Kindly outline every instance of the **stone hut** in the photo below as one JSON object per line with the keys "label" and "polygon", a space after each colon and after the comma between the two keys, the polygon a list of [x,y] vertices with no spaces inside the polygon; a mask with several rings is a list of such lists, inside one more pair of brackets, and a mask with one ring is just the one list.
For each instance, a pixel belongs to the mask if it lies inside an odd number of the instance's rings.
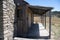
{"label": "stone hut", "polygon": [[[40,13],[41,11],[40,12],[35,9],[41,10],[39,9],[40,7],[36,8],[38,7],[29,5],[29,3],[28,3],[23,0],[0,0],[0,40],[13,40],[14,37],[18,35],[18,36],[22,37],[20,36],[25,37],[26,37],[28,33],[28,30],[31,26],[34,21],[34,17],[33,19],[34,15],[32,14],[36,13]],[[49,11],[53,8],[47,7],[45,9],[45,11],[44,8],[41,7],[44,11],[43,10],[43,14],[47,11]],[[41,13],[41,15],[42,15],[42,14]]]}

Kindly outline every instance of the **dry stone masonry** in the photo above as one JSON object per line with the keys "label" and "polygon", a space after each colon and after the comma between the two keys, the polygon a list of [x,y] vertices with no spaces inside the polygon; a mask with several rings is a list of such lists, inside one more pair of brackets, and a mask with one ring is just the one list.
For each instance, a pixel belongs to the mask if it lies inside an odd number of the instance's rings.
{"label": "dry stone masonry", "polygon": [[3,4],[2,0],[0,0],[0,40],[3,40],[3,11],[2,8],[3,10],[3,5],[1,4]]}
{"label": "dry stone masonry", "polygon": [[15,5],[13,0],[1,0],[0,3],[0,40],[13,40],[13,36],[14,28],[14,21],[15,9]]}

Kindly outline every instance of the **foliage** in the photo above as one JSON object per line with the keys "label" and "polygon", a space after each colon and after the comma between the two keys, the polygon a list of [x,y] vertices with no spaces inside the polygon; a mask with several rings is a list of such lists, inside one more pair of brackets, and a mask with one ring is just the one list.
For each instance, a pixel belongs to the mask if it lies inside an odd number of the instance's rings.
{"label": "foliage", "polygon": [[56,16],[60,18],[60,11],[52,11],[51,14],[52,16]]}

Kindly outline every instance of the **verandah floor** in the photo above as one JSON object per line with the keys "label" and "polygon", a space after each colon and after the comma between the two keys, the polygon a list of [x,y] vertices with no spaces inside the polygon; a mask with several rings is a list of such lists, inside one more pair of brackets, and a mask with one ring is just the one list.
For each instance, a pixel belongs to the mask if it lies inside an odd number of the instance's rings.
{"label": "verandah floor", "polygon": [[[35,23],[37,24],[33,24],[32,26],[29,30],[28,35],[27,33],[28,37],[27,35],[28,38],[34,38],[32,39],[36,38],[34,39],[41,38],[47,38],[49,35],[48,31],[47,31],[41,23]],[[20,39],[22,38],[17,38],[17,37],[14,39]]]}
{"label": "verandah floor", "polygon": [[48,31],[47,31],[41,23],[35,23],[37,24],[33,24],[28,33],[28,37],[35,38],[46,37],[50,36],[49,35]]}

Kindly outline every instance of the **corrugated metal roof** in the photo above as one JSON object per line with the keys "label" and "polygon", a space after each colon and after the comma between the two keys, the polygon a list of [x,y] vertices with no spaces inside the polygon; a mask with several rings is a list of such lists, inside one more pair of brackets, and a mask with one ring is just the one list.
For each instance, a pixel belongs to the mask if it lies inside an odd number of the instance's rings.
{"label": "corrugated metal roof", "polygon": [[44,14],[46,12],[51,10],[52,9],[54,8],[50,7],[38,6],[29,5],[28,7],[35,13],[38,14]]}

